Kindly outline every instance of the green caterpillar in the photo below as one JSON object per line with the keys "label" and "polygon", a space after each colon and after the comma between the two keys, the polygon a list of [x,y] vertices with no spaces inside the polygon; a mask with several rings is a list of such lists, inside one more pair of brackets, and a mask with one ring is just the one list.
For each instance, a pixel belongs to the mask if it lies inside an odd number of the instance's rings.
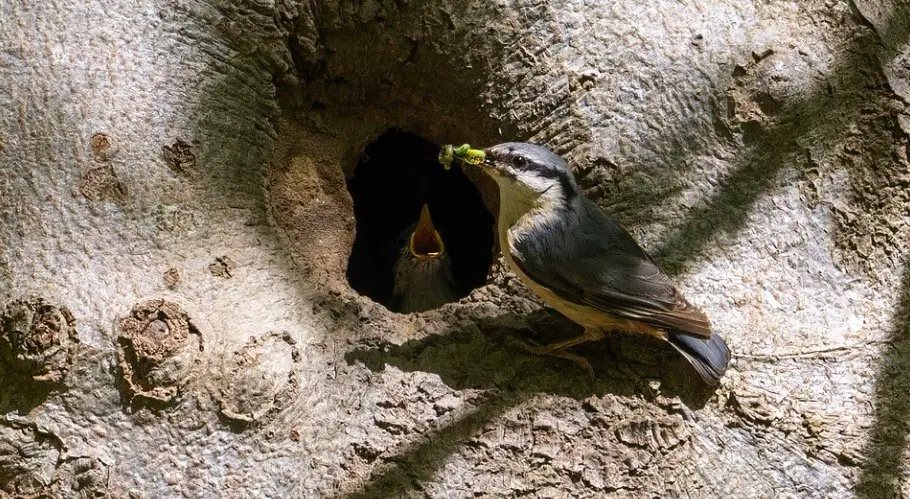
{"label": "green caterpillar", "polygon": [[452,145],[448,144],[442,147],[439,154],[438,160],[447,171],[451,166],[452,161],[456,158],[460,159],[465,162],[473,165],[477,165],[483,162],[485,158],[485,154],[483,150],[479,149],[471,149],[469,144],[464,144],[456,148]]}

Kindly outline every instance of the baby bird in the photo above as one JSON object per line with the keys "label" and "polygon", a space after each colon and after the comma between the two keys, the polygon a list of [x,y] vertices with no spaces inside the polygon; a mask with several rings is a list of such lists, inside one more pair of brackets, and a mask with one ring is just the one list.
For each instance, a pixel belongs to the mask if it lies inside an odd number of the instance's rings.
{"label": "baby bird", "polygon": [[424,203],[417,223],[404,231],[401,238],[401,250],[393,269],[393,291],[390,309],[402,313],[420,312],[440,307],[444,304],[455,301],[459,298],[453,277],[451,260],[446,250],[443,239],[432,223],[429,207]]}

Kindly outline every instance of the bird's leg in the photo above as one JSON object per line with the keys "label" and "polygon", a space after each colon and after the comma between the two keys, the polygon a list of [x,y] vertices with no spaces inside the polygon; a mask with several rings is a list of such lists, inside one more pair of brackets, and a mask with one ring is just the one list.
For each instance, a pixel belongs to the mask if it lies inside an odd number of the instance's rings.
{"label": "bird's leg", "polygon": [[548,345],[541,345],[533,341],[522,338],[516,338],[520,346],[526,351],[532,354],[542,356],[551,356],[568,360],[576,364],[588,373],[591,378],[594,379],[594,371],[588,360],[581,356],[565,351],[567,349],[577,345],[601,339],[603,337],[595,332],[586,329],[585,333],[575,338],[568,340]]}
{"label": "bird's leg", "polygon": [[589,361],[582,356],[561,350],[552,351],[549,346],[542,346],[530,340],[519,338],[515,338],[519,346],[524,350],[534,355],[555,357],[571,361],[587,372],[591,379],[595,379],[594,371]]}
{"label": "bird's leg", "polygon": [[573,338],[543,346],[538,345],[538,347],[543,349],[548,354],[554,354],[582,344],[603,339],[603,335],[597,331],[586,328],[583,334]]}

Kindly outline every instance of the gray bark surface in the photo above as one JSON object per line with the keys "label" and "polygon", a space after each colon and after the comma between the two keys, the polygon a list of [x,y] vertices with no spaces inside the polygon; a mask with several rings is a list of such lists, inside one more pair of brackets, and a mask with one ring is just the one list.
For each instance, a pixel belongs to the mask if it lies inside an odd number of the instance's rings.
{"label": "gray bark surface", "polygon": [[[882,497],[910,495],[906,442],[910,428],[910,170],[907,158],[910,127],[910,5],[886,1],[551,2],[262,0],[114,2],[0,0],[0,278],[0,495],[151,497],[493,496],[576,497]],[[543,143],[569,159],[587,195],[615,215],[676,279],[689,300],[704,308],[733,351],[733,363],[719,390],[705,393],[669,347],[636,338],[616,338],[578,350],[593,361],[595,381],[562,360],[525,355],[510,338],[526,330],[566,332],[501,263],[494,266],[489,283],[460,301],[423,314],[397,315],[351,290],[344,275],[356,225],[346,184],[365,145],[391,126],[440,142],[486,145],[515,139]],[[476,180],[492,206],[491,185]]]}

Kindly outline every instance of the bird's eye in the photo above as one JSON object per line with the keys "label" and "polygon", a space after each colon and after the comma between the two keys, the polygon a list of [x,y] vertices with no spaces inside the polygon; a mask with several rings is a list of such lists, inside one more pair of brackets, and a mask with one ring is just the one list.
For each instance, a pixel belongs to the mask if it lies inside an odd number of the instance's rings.
{"label": "bird's eye", "polygon": [[522,169],[526,168],[528,164],[528,159],[525,157],[521,155],[516,155],[513,159],[513,163],[516,168]]}

